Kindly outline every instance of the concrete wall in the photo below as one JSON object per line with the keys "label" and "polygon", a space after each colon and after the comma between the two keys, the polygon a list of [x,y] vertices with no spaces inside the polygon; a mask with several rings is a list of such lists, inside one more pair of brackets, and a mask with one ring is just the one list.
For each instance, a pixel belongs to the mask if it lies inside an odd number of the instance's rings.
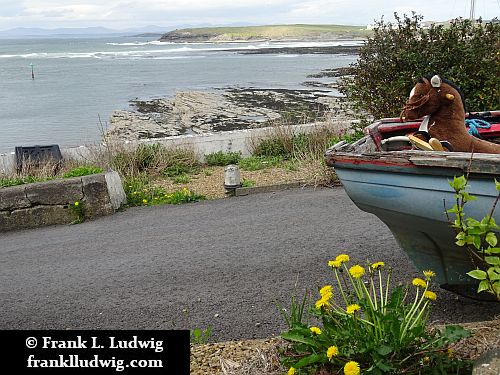
{"label": "concrete wall", "polygon": [[[220,151],[229,152],[241,152],[243,156],[247,156],[251,154],[251,147],[252,141],[266,136],[272,133],[276,128],[264,128],[201,134],[186,135],[146,140],[126,142],[122,145],[133,148],[141,144],[146,144],[159,143],[169,146],[182,147],[180,146],[192,147],[196,153],[200,156],[200,160],[203,161],[204,155]],[[104,148],[103,144],[93,146],[83,146],[60,149],[64,158],[81,159],[79,160],[91,159],[96,150]],[[0,174],[14,170],[14,153],[8,154],[0,154]],[[325,123],[312,123],[314,124],[294,125],[288,129],[296,134],[301,133],[308,133],[319,127],[325,126]],[[339,130],[348,129],[352,123],[349,121],[333,123],[334,128]]]}
{"label": "concrete wall", "polygon": [[127,201],[118,172],[111,172],[66,179],[59,179],[45,182],[22,185],[12,187],[0,188],[0,232],[37,227],[56,224],[67,224],[73,222],[77,216],[68,208],[77,201],[84,208],[85,219],[90,219],[111,214]]}

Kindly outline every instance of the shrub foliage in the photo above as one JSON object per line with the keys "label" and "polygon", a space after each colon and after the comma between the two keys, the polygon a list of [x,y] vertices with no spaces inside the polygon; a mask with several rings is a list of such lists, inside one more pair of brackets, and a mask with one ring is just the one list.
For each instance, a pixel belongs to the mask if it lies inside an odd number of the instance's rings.
{"label": "shrub foliage", "polygon": [[429,28],[423,28],[422,23],[423,17],[414,13],[411,17],[395,15],[395,23],[380,21],[376,23],[374,33],[360,50],[359,60],[350,68],[352,75],[343,79],[339,84],[339,91],[346,95],[349,102],[358,110],[365,111],[377,118],[398,116],[416,80],[422,76],[430,74],[438,74],[448,79],[461,88],[465,96],[468,111],[479,111],[497,109],[500,92],[500,54],[500,24],[496,22],[481,22],[473,23],[469,20],[459,19],[452,21],[450,25],[433,25]]}

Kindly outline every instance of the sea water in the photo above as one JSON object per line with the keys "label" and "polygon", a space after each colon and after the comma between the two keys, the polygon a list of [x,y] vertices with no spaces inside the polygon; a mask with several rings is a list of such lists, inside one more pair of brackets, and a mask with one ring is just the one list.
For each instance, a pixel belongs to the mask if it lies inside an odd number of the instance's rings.
{"label": "sea water", "polygon": [[273,42],[235,43],[164,43],[151,39],[132,37],[115,37],[111,38],[31,39],[0,39],[0,152],[12,152],[15,146],[24,146],[58,144],[63,147],[98,142],[112,112],[118,109],[130,109],[130,100],[173,96],[177,91],[222,89],[226,87],[242,87],[306,89],[301,83],[307,80],[306,76],[324,69],[346,66],[356,61],[357,57],[352,55],[308,54],[242,54],[246,50],[255,50],[280,47],[296,47],[342,45],[352,45],[360,42],[299,42],[295,43]]}

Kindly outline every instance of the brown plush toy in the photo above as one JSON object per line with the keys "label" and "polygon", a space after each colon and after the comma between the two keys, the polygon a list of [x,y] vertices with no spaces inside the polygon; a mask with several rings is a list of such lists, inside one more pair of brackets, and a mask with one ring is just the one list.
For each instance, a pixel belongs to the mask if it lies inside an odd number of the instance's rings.
{"label": "brown plush toy", "polygon": [[465,126],[465,109],[463,97],[456,86],[436,75],[429,79],[425,77],[421,78],[411,92],[408,100],[401,114],[402,121],[406,119],[411,120],[417,119],[430,114],[428,131],[429,135],[442,141],[448,141],[452,146],[454,151],[481,153],[487,153],[500,154],[500,144],[497,144],[476,138],[469,134]]}

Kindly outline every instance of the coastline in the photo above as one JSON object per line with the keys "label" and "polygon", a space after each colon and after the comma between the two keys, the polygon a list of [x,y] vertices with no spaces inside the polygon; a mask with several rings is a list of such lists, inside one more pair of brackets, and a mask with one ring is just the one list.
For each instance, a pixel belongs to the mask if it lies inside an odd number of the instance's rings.
{"label": "coastline", "polygon": [[315,89],[271,89],[230,87],[223,90],[191,91],[181,91],[176,93],[174,97],[132,101],[133,111],[115,110],[110,118],[110,125],[105,137],[120,141],[134,141],[192,134],[206,134],[267,127],[277,125],[296,125],[323,121],[344,122],[353,118],[353,114],[343,108],[341,97],[333,95],[331,90]]}

